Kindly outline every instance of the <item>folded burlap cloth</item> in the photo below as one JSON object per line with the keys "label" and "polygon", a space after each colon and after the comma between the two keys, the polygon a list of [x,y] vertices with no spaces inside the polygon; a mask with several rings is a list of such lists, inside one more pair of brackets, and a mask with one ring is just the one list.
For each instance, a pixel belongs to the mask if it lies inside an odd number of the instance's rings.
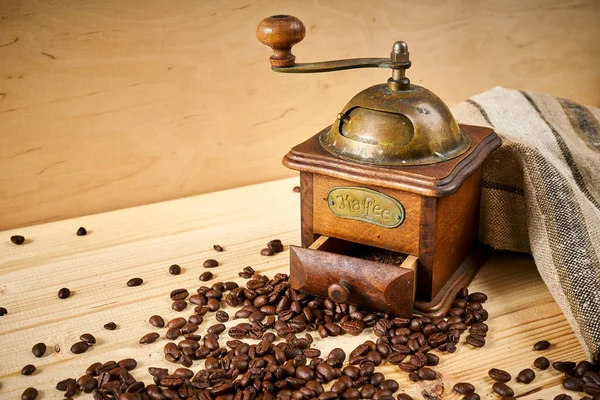
{"label": "folded burlap cloth", "polygon": [[503,140],[502,146],[489,157],[483,169],[479,239],[494,248],[532,254],[539,272],[590,358],[600,362],[600,109],[581,105],[568,100],[542,94],[495,88],[466,100],[451,109],[459,123],[493,127]]}

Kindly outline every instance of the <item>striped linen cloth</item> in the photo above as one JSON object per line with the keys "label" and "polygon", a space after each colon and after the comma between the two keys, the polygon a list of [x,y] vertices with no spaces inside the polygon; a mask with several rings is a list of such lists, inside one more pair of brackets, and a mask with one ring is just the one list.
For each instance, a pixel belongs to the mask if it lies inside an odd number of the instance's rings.
{"label": "striped linen cloth", "polygon": [[539,273],[572,327],[590,359],[600,361],[600,109],[581,105],[571,101],[543,94],[496,88],[470,98],[452,108],[454,116],[461,123],[493,127],[503,140],[502,147],[491,155],[484,165],[482,182],[480,240],[495,248],[532,254]]}

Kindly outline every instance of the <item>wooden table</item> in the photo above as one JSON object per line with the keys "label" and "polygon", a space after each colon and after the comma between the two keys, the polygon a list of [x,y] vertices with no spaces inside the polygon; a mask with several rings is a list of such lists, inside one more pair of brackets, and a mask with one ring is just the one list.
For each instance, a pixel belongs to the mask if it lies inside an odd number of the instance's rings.
{"label": "wooden table", "polygon": [[[286,179],[247,187],[14,230],[0,233],[0,305],[8,309],[8,314],[0,318],[0,398],[19,398],[23,390],[30,386],[36,387],[43,399],[62,398],[62,393],[54,389],[56,382],[67,377],[78,378],[91,363],[132,357],[138,359],[139,367],[132,372],[135,377],[149,383],[148,366],[175,367],[163,359],[162,351],[166,338],[149,345],[139,345],[138,340],[144,334],[155,330],[147,321],[152,314],[160,314],[166,319],[180,315],[170,309],[169,291],[183,286],[192,292],[201,284],[198,280],[204,259],[216,258],[223,264],[214,270],[215,279],[243,281],[236,273],[249,264],[259,273],[271,275],[288,270],[288,250],[269,258],[258,254],[269,240],[279,238],[287,245],[300,243],[299,195],[292,190],[298,179]],[[539,276],[530,257],[498,252],[479,272],[470,289],[488,293],[489,299],[485,306],[490,313],[488,343],[484,348],[476,349],[462,342],[455,354],[442,354],[438,370],[444,386],[443,399],[458,399],[451,389],[455,382],[466,381],[474,384],[482,398],[495,398],[487,372],[492,366],[505,369],[515,376],[522,369],[530,366],[539,353],[532,350],[532,344],[541,339],[552,341],[552,347],[543,353],[552,361],[584,359],[584,353],[567,322]],[[551,369],[539,372],[533,383],[526,385],[512,382],[517,395],[524,399],[550,399],[564,391],[560,386],[560,374]],[[334,347],[343,347],[348,352],[365,339],[375,337],[369,330],[357,337],[346,336],[316,340],[316,344],[325,354]],[[402,390],[418,398],[427,386],[411,383],[405,374],[392,364],[378,367],[385,375],[398,381]],[[94,334],[99,342],[84,354],[74,355],[68,349],[85,332]],[[32,355],[31,347],[39,341],[48,344],[47,354],[39,360]],[[21,376],[20,369],[29,362],[37,366],[37,371],[32,376]],[[15,234],[23,234],[28,240],[22,247],[12,244],[8,239]],[[60,300],[56,294],[61,287],[69,287],[73,295],[67,299]],[[170,275],[167,268],[174,263],[181,265],[184,271],[178,276]],[[138,287],[127,287],[125,282],[134,277],[143,277],[144,283]],[[113,331],[103,330],[103,325],[113,320],[119,327]],[[200,334],[214,322],[214,314],[205,319]],[[79,237],[74,234],[81,225],[88,229],[88,236]],[[226,249],[221,254],[213,250],[213,244],[219,244]],[[575,399],[582,396],[570,393]]]}

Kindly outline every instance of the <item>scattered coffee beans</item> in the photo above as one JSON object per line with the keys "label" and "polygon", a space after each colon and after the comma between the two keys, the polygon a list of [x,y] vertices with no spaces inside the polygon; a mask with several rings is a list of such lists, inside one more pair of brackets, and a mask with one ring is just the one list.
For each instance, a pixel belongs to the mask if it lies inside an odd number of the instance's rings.
{"label": "scattered coffee beans", "polygon": [[497,382],[493,384],[492,388],[495,393],[504,398],[511,398],[514,396],[514,392],[512,388],[509,387],[509,386],[502,382]]}
{"label": "scattered coffee beans", "polygon": [[278,253],[283,251],[284,249],[281,240],[277,239],[273,240],[272,240],[267,243],[267,248],[271,249],[274,253]]}
{"label": "scattered coffee beans", "polygon": [[155,342],[160,336],[159,334],[155,332],[152,332],[145,335],[140,338],[139,343],[142,344],[147,344]]}
{"label": "scattered coffee beans", "polygon": [[242,272],[238,273],[239,276],[245,279],[249,279],[253,276],[255,272],[253,268],[249,266],[248,266],[244,268]]}
{"label": "scattered coffee beans", "polygon": [[21,245],[25,242],[25,238],[23,236],[19,235],[14,235],[10,237],[11,242],[16,245]]}
{"label": "scattered coffee beans", "polygon": [[153,326],[158,328],[162,328],[165,326],[165,322],[163,318],[161,316],[157,315],[154,315],[149,318],[149,323]]}
{"label": "scattered coffee beans", "polygon": [[175,275],[179,275],[181,272],[181,268],[179,265],[175,264],[174,264],[170,266],[168,271],[169,271],[170,274]]}
{"label": "scattered coffee beans", "polygon": [[77,342],[71,346],[70,351],[74,354],[79,354],[83,353],[89,349],[87,348],[91,347],[84,341],[79,341],[81,342]]}
{"label": "scattered coffee beans", "polygon": [[509,382],[512,378],[510,374],[506,371],[494,368],[493,368],[488,371],[488,375],[494,380],[500,382]]}
{"label": "scattered coffee beans", "polygon": [[83,227],[80,227],[77,231],[77,233],[76,231],[77,236],[85,236],[87,234],[87,230]]}
{"label": "scattered coffee beans", "polygon": [[35,357],[40,358],[45,355],[46,349],[46,344],[42,343],[36,343],[32,348],[32,352]]}
{"label": "scattered coffee beans", "polygon": [[93,335],[88,333],[85,333],[80,336],[80,340],[86,343],[91,346],[92,344],[93,346],[96,342],[96,338]]}
{"label": "scattered coffee beans", "polygon": [[477,393],[473,392],[464,396],[462,400],[480,400],[480,396]]}
{"label": "scattered coffee beans", "polygon": [[550,364],[549,360],[545,357],[540,357],[534,360],[534,366],[539,369],[541,370],[545,370],[549,368]]}
{"label": "scattered coffee beans", "polygon": [[219,266],[219,262],[217,260],[213,259],[206,259],[208,260],[204,261],[203,266],[205,268],[214,268],[218,266]]}
{"label": "scattered coffee beans", "polygon": [[533,349],[537,351],[540,351],[548,349],[550,346],[550,342],[545,340],[541,340],[543,341],[539,341],[534,344]]}
{"label": "scattered coffee beans", "polygon": [[3,316],[7,314],[8,312],[6,308],[2,307],[0,307],[0,316]]}
{"label": "scattered coffee beans", "polygon": [[177,300],[172,303],[172,307],[171,308],[175,311],[180,312],[187,308],[187,302],[184,300]]}
{"label": "scattered coffee beans", "polygon": [[535,372],[531,369],[528,368],[523,370],[517,375],[517,379],[516,377],[517,382],[528,384],[532,382],[535,378]]}
{"label": "scattered coffee beans", "polygon": [[555,395],[554,400],[572,400],[574,399],[570,396],[566,394],[560,394],[556,396]]}
{"label": "scattered coffee beans", "polygon": [[227,312],[223,311],[217,311],[215,315],[215,319],[219,322],[224,323],[222,322],[226,322],[229,320],[229,316]]}
{"label": "scattered coffee beans", "polygon": [[266,256],[272,256],[276,253],[270,248],[265,248],[260,251],[260,253],[261,255]]}
{"label": "scattered coffee beans", "polygon": [[35,388],[29,387],[22,393],[21,398],[23,400],[34,400],[36,399],[38,395],[38,391]]}
{"label": "scattered coffee beans", "polygon": [[102,327],[107,330],[115,330],[117,327],[117,325],[113,322],[109,322]]}
{"label": "scattered coffee beans", "polygon": [[23,367],[20,374],[28,376],[32,374],[36,371],[36,367],[34,365],[30,364],[28,364]]}
{"label": "scattered coffee beans", "polygon": [[206,271],[199,276],[199,280],[202,281],[208,281],[212,279],[213,277],[213,273],[209,271]]}
{"label": "scattered coffee beans", "polygon": [[63,299],[65,299],[69,297],[71,293],[69,289],[67,288],[61,288],[58,292],[58,298]]}
{"label": "scattered coffee beans", "polygon": [[130,279],[127,283],[127,286],[132,287],[139,286],[143,283],[143,279],[138,277]]}
{"label": "scattered coffee beans", "polygon": [[458,393],[463,394],[467,394],[475,392],[475,388],[472,384],[464,382],[462,382],[454,385],[453,390]]}
{"label": "scattered coffee beans", "polygon": [[221,245],[216,244],[214,246],[213,244],[213,249],[216,251],[220,252],[224,251],[223,247],[219,246]]}

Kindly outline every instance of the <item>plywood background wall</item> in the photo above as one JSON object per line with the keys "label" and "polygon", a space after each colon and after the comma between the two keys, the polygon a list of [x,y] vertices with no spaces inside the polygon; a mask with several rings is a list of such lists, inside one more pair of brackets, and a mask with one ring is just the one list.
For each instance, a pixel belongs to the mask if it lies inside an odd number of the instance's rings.
{"label": "plywood background wall", "polygon": [[0,5],[0,229],[2,229],[175,198],[294,175],[279,164],[287,149],[331,123],[337,112],[359,90],[389,78],[386,70],[359,70],[320,75],[281,75],[270,72],[268,60],[271,51],[255,40],[255,26],[265,16],[283,13],[295,15],[305,22],[308,37],[294,49],[299,62],[362,56],[387,56],[395,39],[409,42],[413,64],[408,77],[439,94],[449,105],[497,85],[547,92],[596,106],[600,105],[600,2],[593,0],[492,0],[468,1],[392,0],[368,2],[363,0],[312,1],[86,0],[1,0]]}

